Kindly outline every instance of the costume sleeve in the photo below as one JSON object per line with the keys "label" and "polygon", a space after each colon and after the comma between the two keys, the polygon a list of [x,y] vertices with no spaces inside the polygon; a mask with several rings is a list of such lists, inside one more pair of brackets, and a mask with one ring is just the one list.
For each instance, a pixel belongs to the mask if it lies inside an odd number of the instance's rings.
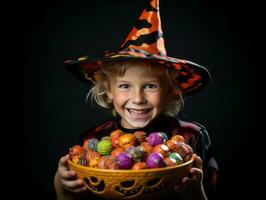
{"label": "costume sleeve", "polygon": [[215,195],[217,181],[218,171],[219,170],[217,162],[215,158],[214,150],[208,133],[206,129],[202,126],[200,126],[201,128],[197,137],[195,141],[194,148],[195,148],[198,155],[202,158],[203,164],[204,179],[203,182],[205,190],[206,193],[209,199],[213,199]]}

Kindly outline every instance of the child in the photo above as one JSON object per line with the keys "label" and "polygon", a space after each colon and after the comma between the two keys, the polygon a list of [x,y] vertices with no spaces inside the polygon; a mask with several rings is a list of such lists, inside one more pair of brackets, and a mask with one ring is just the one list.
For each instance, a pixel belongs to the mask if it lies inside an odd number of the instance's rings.
{"label": "child", "polygon": [[[209,74],[206,69],[192,62],[169,57],[166,55],[160,22],[158,0],[151,0],[150,3],[142,13],[137,24],[133,29],[119,50],[111,51],[107,51],[103,55],[95,57],[88,56],[80,58],[76,61],[66,61],[68,69],[79,78],[89,83],[94,83],[89,94],[99,105],[105,108],[111,109],[116,117],[84,132],[80,137],[80,143],[81,145],[90,138],[95,137],[100,138],[109,134],[116,129],[120,129],[125,132],[134,132],[141,129],[147,133],[155,132],[162,132],[167,133],[170,138],[173,135],[180,134],[184,137],[186,142],[193,148],[194,154],[194,165],[191,169],[188,177],[183,178],[182,183],[176,187],[176,191],[172,193],[182,199],[202,199],[206,200],[208,195],[210,197],[216,182],[216,177],[218,169],[217,164],[213,156],[212,148],[208,134],[205,128],[199,124],[191,121],[184,121],[175,117],[179,112],[183,104],[183,97],[194,93],[206,86],[209,80]],[[87,198],[90,193],[80,180],[76,178],[76,173],[68,169],[67,164],[68,154],[60,159],[54,182],[58,200],[67,199],[80,199],[84,193]]]}

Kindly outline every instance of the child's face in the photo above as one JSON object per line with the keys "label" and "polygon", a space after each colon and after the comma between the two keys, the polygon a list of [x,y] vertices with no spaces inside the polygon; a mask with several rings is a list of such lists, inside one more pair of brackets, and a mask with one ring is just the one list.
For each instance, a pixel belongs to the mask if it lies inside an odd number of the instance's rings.
{"label": "child's face", "polygon": [[142,128],[146,126],[150,122],[160,114],[165,104],[166,94],[164,93],[165,89],[164,90],[163,84],[160,80],[158,76],[158,72],[154,71],[154,69],[148,70],[143,70],[144,66],[140,66],[134,65],[127,69],[124,76],[116,77],[111,78],[107,94],[109,98],[113,100],[113,104],[116,111],[121,117],[121,125],[125,128],[131,129]]}

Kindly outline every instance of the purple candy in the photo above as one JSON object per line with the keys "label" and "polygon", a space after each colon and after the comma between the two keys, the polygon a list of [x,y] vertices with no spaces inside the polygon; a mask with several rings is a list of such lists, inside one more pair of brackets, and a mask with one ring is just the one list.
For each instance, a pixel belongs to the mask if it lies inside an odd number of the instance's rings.
{"label": "purple candy", "polygon": [[118,165],[118,169],[130,169],[132,166],[133,165],[133,161],[131,157],[128,153],[124,152],[116,156],[116,158]]}
{"label": "purple candy", "polygon": [[146,164],[147,164],[149,168],[160,168],[165,166],[165,163],[163,161],[163,156],[158,153],[154,152],[152,153],[148,156],[146,160]]}
{"label": "purple candy", "polygon": [[159,144],[163,144],[164,142],[164,137],[160,134],[158,132],[156,133],[157,132],[149,134],[148,138],[147,136],[147,141],[150,145],[155,146]]}

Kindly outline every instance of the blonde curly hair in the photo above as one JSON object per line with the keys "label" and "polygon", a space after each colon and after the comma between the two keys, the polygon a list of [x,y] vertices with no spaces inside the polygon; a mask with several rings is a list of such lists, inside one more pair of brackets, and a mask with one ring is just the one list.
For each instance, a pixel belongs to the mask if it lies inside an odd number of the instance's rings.
{"label": "blonde curly hair", "polygon": [[101,70],[95,73],[96,82],[94,84],[87,95],[86,100],[87,102],[90,97],[91,102],[95,101],[98,105],[104,108],[112,110],[113,115],[116,115],[116,113],[111,99],[109,99],[106,93],[108,89],[109,85],[110,79],[118,76],[119,77],[123,76],[128,68],[132,66],[143,66],[143,71],[140,73],[145,73],[151,70],[155,71],[158,75],[160,80],[164,83],[164,87],[167,91],[167,101],[163,110],[162,113],[171,116],[176,116],[180,111],[183,108],[184,104],[183,98],[178,86],[177,74],[176,70],[169,67],[166,67],[160,64],[152,62],[142,61],[121,61],[119,62],[106,62],[102,64]]}

